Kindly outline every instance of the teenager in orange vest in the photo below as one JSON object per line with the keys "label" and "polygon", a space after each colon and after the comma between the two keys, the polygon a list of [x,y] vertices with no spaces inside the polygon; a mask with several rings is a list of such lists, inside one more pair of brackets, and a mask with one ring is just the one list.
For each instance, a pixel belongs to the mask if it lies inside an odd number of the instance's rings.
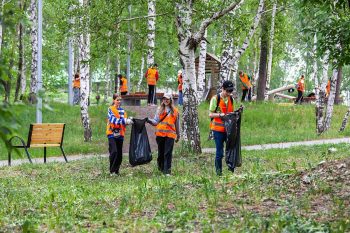
{"label": "teenager in orange vest", "polygon": [[145,76],[147,79],[147,83],[149,88],[148,95],[148,105],[155,105],[156,103],[156,94],[155,87],[156,89],[156,84],[159,78],[159,74],[157,68],[158,68],[157,64],[154,64],[148,69],[145,75]]}
{"label": "teenager in orange vest", "polygon": [[120,94],[122,95],[126,95],[128,92],[127,80],[123,75],[119,74],[118,76],[119,80],[119,86]]}
{"label": "teenager in orange vest", "polygon": [[297,84],[297,88],[298,94],[296,101],[295,99],[295,104],[299,103],[300,105],[303,97],[303,93],[305,92],[305,80],[304,75],[301,75],[301,76]]}
{"label": "teenager in orange vest", "polygon": [[164,174],[169,175],[171,174],[172,156],[174,142],[178,142],[180,135],[179,128],[180,130],[180,122],[178,110],[173,104],[172,94],[166,93],[163,97],[160,107],[155,115],[154,119],[148,119],[148,123],[156,126],[156,139],[158,146],[158,159],[157,157],[158,169]]}
{"label": "teenager in orange vest", "polygon": [[106,134],[108,139],[109,149],[110,175],[118,175],[120,166],[122,161],[122,150],[125,133],[126,129],[126,125],[133,123],[132,119],[128,119],[125,110],[121,106],[121,96],[117,94],[113,94],[113,101],[112,105],[108,109],[108,114],[107,121]]}
{"label": "teenager in orange vest", "polygon": [[77,73],[74,75],[73,86],[73,103],[74,105],[79,104],[80,100],[80,75],[81,74]]}
{"label": "teenager in orange vest", "polygon": [[220,94],[218,94],[220,97],[218,104],[218,96],[216,95],[211,98],[209,109],[209,117],[213,119],[210,124],[210,129],[213,131],[216,148],[216,152],[215,163],[216,174],[220,176],[222,175],[222,159],[224,155],[224,142],[226,142],[227,134],[226,136],[226,131],[224,127],[224,123],[222,119],[221,119],[225,114],[233,112],[234,110],[233,98],[230,96],[233,91],[233,85],[232,81],[224,81],[221,90]]}
{"label": "teenager in orange vest", "polygon": [[251,77],[242,71],[239,71],[239,76],[242,86],[242,95],[241,102],[244,102],[247,94],[248,94],[248,100],[250,103],[251,99],[251,88],[252,86],[251,81]]}
{"label": "teenager in orange vest", "polygon": [[182,70],[179,70],[178,73],[178,88],[179,94],[178,105],[182,106],[183,104],[183,93],[182,91],[183,87],[183,83]]}

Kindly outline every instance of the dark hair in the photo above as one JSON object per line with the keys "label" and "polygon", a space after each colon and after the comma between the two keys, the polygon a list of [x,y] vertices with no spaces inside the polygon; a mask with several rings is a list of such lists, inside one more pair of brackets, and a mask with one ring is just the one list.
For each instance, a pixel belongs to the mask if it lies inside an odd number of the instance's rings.
{"label": "dark hair", "polygon": [[154,62],[153,67],[158,67],[157,63],[155,63]]}
{"label": "dark hair", "polygon": [[[118,99],[116,98],[121,97],[118,93],[114,93],[112,98],[114,99],[112,100]],[[114,102],[112,102],[111,106],[114,105]]]}
{"label": "dark hair", "polygon": [[76,73],[74,76],[75,79],[79,78],[80,74],[79,76],[79,73]]}

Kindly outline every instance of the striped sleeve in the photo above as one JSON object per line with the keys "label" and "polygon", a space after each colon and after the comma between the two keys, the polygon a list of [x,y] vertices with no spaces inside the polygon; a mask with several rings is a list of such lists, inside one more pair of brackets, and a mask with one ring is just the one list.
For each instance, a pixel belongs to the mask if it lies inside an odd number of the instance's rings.
{"label": "striped sleeve", "polygon": [[115,124],[123,125],[127,124],[125,122],[124,113],[124,109],[120,108],[118,110],[120,117],[121,118],[117,118],[113,113],[111,109],[109,107],[108,112],[108,116],[109,122]]}

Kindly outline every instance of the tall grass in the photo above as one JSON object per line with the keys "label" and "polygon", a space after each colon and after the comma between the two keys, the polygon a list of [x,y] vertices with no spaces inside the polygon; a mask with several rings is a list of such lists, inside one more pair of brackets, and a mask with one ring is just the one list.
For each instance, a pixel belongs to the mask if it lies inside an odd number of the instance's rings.
{"label": "tall grass", "polygon": [[[331,129],[326,133],[320,136],[316,135],[315,130],[315,114],[313,105],[283,106],[271,103],[258,104],[254,103],[246,104],[243,115],[241,131],[242,145],[246,145],[308,140],[312,139],[331,138],[350,136],[350,131],[346,129],[344,133],[337,132],[346,110],[346,106],[335,106]],[[43,122],[52,123],[66,123],[66,128],[64,142],[64,148],[67,154],[107,153],[107,142],[105,134],[106,124],[107,105],[96,105],[90,106],[89,111],[93,135],[92,142],[84,142],[82,124],[81,126],[80,110],[80,106],[70,106],[66,104],[58,103],[52,103],[49,108],[44,108],[43,113]],[[29,124],[35,122],[35,106],[25,105],[14,105],[15,116],[19,123],[22,129],[18,134],[26,139],[29,128]],[[204,103],[199,106],[199,122],[201,137],[202,147],[214,147],[214,142],[207,140],[209,130],[208,103]],[[0,159],[6,159],[7,154],[5,145],[0,141]],[[42,156],[44,150],[40,149],[31,149],[32,156]],[[59,149],[49,148],[48,155],[61,155]],[[128,112],[128,115],[135,115],[135,113]],[[129,138],[127,133],[126,141]],[[127,105],[124,109],[128,110]],[[127,130],[130,131],[130,126]]]}

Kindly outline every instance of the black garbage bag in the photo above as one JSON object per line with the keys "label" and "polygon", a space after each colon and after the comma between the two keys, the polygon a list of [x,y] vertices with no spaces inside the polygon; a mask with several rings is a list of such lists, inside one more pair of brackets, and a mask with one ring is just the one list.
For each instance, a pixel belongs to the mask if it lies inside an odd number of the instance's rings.
{"label": "black garbage bag", "polygon": [[223,121],[224,121],[225,129],[227,134],[227,138],[225,152],[225,160],[229,170],[233,172],[236,167],[240,167],[242,164],[241,148],[240,131],[241,119],[243,111],[242,107],[239,108],[239,109],[222,117]]}
{"label": "black garbage bag", "polygon": [[152,159],[152,155],[148,137],[147,132],[145,125],[147,118],[143,119],[133,119],[133,123],[131,131],[130,143],[129,150],[129,162],[131,166],[135,166],[144,164],[149,163]]}

